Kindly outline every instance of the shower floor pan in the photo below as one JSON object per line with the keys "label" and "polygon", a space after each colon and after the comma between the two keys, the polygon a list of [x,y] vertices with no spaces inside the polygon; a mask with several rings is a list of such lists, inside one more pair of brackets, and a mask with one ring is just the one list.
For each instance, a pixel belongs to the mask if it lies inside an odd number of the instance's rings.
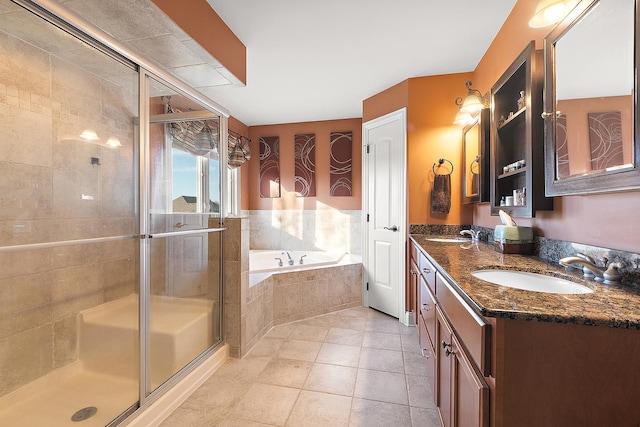
{"label": "shower floor pan", "polygon": [[[50,373],[0,399],[0,426],[24,427],[43,426],[51,427],[78,426],[94,427],[106,425],[138,400],[138,299],[136,294],[79,313],[79,359],[73,363]],[[150,302],[151,385],[154,389],[213,343],[212,332],[215,328],[214,305],[212,301],[194,299],[152,296]],[[96,407],[95,414],[80,422],[72,422],[72,418],[79,410]]]}

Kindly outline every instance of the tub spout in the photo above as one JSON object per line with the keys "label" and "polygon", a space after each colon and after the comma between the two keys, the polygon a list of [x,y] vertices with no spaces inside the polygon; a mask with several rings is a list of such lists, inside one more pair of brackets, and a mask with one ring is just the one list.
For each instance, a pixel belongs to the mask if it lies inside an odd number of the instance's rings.
{"label": "tub spout", "polygon": [[307,256],[306,254],[304,256],[303,254],[300,258],[299,263],[301,265],[304,263],[303,258]]}
{"label": "tub spout", "polygon": [[289,252],[288,251],[284,251],[283,250],[282,255],[286,255],[288,259],[288,265],[292,266],[293,264],[294,266],[294,261]]}

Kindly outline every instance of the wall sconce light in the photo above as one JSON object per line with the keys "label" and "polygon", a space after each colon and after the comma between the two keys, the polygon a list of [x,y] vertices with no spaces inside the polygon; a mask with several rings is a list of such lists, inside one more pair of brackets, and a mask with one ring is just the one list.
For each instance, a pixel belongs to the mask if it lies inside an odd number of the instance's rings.
{"label": "wall sconce light", "polygon": [[121,142],[120,142],[119,138],[112,136],[110,137],[109,137],[106,143],[106,145],[116,148],[122,146]]}
{"label": "wall sconce light", "polygon": [[95,141],[99,140],[99,138],[94,130],[90,129],[86,129],[81,133],[80,137],[88,141]]}
{"label": "wall sconce light", "polygon": [[471,123],[478,112],[489,106],[489,94],[482,95],[478,90],[471,88],[472,82],[470,81],[466,81],[465,85],[467,89],[467,94],[465,98],[460,97],[456,98],[455,103],[459,108],[459,109],[454,120],[454,124],[459,125],[466,125]]}
{"label": "wall sconce light", "polygon": [[488,106],[488,94],[484,96],[477,90],[471,88],[472,82],[468,80],[465,84],[467,88],[467,94],[462,103],[460,107],[460,111],[467,114],[473,115],[481,110],[487,106]]}
{"label": "wall sconce light", "polygon": [[580,0],[539,0],[538,4],[535,11],[534,15],[530,20],[528,25],[532,28],[542,28],[556,23],[563,19],[577,4]]}
{"label": "wall sconce light", "polygon": [[460,97],[456,98],[455,103],[459,108],[458,112],[457,112],[453,123],[456,125],[462,125],[464,126],[471,123],[473,119],[472,115],[468,113],[462,112],[460,108],[461,107],[463,103],[463,97]]}

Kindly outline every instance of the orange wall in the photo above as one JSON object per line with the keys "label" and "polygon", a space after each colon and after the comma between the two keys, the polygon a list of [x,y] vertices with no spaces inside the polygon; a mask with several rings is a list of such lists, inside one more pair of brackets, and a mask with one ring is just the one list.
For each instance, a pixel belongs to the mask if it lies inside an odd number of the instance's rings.
{"label": "orange wall", "polygon": [[[249,177],[248,181],[249,209],[254,210],[312,210],[329,208],[338,209],[357,210],[361,209],[361,195],[362,119],[351,119],[256,126],[249,127],[249,133],[251,140],[252,157],[249,163]],[[336,131],[353,131],[353,140],[352,197],[330,197],[329,165],[330,133]],[[314,133],[316,137],[315,157],[316,163],[316,197],[296,197],[294,189],[294,135],[303,133]],[[280,143],[280,172],[281,198],[260,198],[259,193],[259,138],[269,136],[278,136]]]}
{"label": "orange wall", "polygon": [[[407,130],[408,142],[407,150],[409,218],[409,223],[426,224],[470,224],[472,220],[472,208],[468,205],[462,205],[462,127],[452,124],[458,109],[453,100],[466,93],[465,82],[471,77],[470,73],[462,73],[409,79],[409,101]],[[430,210],[430,198],[434,177],[432,166],[442,157],[453,162],[454,169],[451,179],[452,191],[450,212],[446,214],[433,214]],[[440,173],[449,169],[445,162],[445,167],[435,170]]]}
{"label": "orange wall", "polygon": [[[634,225],[640,223],[640,191],[593,195],[556,197],[554,210],[547,212],[539,211],[533,219],[519,219],[517,224],[534,226],[536,234],[551,238],[635,252],[640,252],[640,228]],[[530,40],[535,40],[537,49],[542,49],[544,37],[552,28],[532,29],[528,26],[528,21],[533,14],[536,6],[537,0],[519,0],[510,15],[473,73],[474,87],[478,87],[482,92],[489,90],[491,86]],[[498,217],[491,216],[489,204],[481,204],[474,207],[474,223],[481,226],[492,227],[499,223]]]}
{"label": "orange wall", "polygon": [[[461,203],[462,171],[462,128],[452,123],[457,111],[454,99],[466,93],[465,83],[471,76],[470,72],[457,74],[412,78],[404,81],[368,99],[363,102],[363,120],[368,121],[407,106],[407,164],[408,186],[408,215],[410,224],[469,224],[472,220],[472,208]],[[430,209],[430,196],[434,178],[432,167],[441,157],[451,161],[455,167],[452,176],[452,200],[450,212],[446,214],[431,214]]]}
{"label": "orange wall", "polygon": [[169,0],[151,0],[155,4],[189,35],[205,49],[243,84],[246,84],[246,48],[219,16],[205,0],[183,0],[179,1]]}

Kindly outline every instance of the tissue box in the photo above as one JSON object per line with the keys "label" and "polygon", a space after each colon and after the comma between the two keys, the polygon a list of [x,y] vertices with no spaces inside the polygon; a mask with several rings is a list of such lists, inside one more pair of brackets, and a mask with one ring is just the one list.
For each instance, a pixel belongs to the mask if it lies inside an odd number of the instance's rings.
{"label": "tissue box", "polygon": [[513,254],[521,254],[528,255],[533,253],[533,231],[531,227],[515,226],[497,225],[494,230],[494,249],[499,252]]}

